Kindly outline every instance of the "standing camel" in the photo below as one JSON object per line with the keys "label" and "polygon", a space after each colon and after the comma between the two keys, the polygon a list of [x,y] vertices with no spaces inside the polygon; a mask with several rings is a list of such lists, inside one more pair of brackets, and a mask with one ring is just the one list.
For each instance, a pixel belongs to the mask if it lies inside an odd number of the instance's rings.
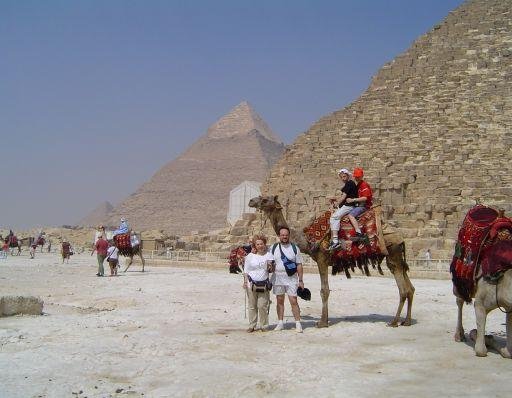
{"label": "standing camel", "polygon": [[[133,262],[133,257],[137,255],[140,257],[142,265],[142,272],[144,272],[145,262],[142,252],[142,242],[140,242],[135,233],[129,233],[115,235],[113,238],[115,246],[117,247],[120,255],[124,256],[129,258],[129,261],[125,268],[123,272],[126,272]],[[136,237],[132,240],[131,236]]]}
{"label": "standing camel", "polygon": [[[309,255],[316,263],[318,267],[321,282],[322,314],[320,321],[317,323],[317,327],[328,327],[328,299],[330,293],[328,279],[328,269],[332,264],[332,252],[326,250],[330,236],[330,234],[326,234],[320,243],[319,247],[311,247],[302,231],[290,227],[283,216],[282,207],[278,200],[278,196],[261,196],[250,199],[249,206],[263,211],[270,221],[277,235],[281,226],[286,226],[290,228],[291,236],[291,240],[297,243],[301,251]],[[411,326],[411,313],[413,296],[415,290],[407,274],[408,266],[405,260],[405,246],[402,237],[395,231],[387,233],[384,230],[384,243],[387,250],[386,260],[386,264],[393,275],[399,290],[399,302],[397,311],[395,316],[388,326],[397,327],[399,323],[403,305],[407,299],[407,314],[405,320],[400,324],[406,326]]]}
{"label": "standing camel", "polygon": [[[512,220],[505,217],[502,211],[497,214],[497,219],[487,225],[483,236],[483,240],[479,245],[479,251],[476,256],[469,253],[470,249],[467,245],[460,250],[456,250],[451,268],[454,293],[458,309],[457,323],[454,338],[456,342],[465,341],[465,336],[462,321],[462,311],[464,302],[470,303],[474,297],[474,304],[477,329],[470,332],[469,337],[475,341],[475,354],[480,357],[487,356],[487,345],[497,351],[505,358],[512,358]],[[497,307],[506,314],[506,328],[507,340],[505,348],[500,347],[492,335],[485,336],[485,330],[487,315]],[[468,212],[459,237],[463,236],[465,223],[473,210],[484,210],[488,212],[494,209],[478,206]],[[468,278],[462,278],[461,267],[467,264],[471,265]],[[475,263],[468,262],[467,258],[476,257]]]}

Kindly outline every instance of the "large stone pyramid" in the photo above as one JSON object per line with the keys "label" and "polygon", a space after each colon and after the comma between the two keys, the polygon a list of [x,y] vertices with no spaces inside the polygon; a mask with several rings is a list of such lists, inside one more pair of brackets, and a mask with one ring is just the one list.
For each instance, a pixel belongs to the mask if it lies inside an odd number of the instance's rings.
{"label": "large stone pyramid", "polygon": [[127,217],[131,227],[138,229],[152,229],[156,228],[179,234],[195,231],[206,231],[227,226],[227,215],[230,190],[245,180],[263,181],[272,166],[284,151],[284,145],[245,100],[212,125],[204,135],[177,158],[164,166],[147,182],[110,213],[109,224],[119,223],[119,217]]}
{"label": "large stone pyramid", "polygon": [[383,204],[387,218],[399,227],[406,237],[415,254],[427,247],[446,253],[451,252],[458,227],[467,209],[479,199],[488,204],[504,208],[512,214],[512,0],[474,0],[466,3],[452,12],[429,32],[415,41],[409,49],[381,68],[361,97],[345,108],[323,117],[293,143],[273,169],[263,188],[264,192],[279,195],[290,221],[298,225],[304,225],[310,217],[326,210],[325,196],[332,195],[339,184],[335,170],[344,167],[363,166],[366,178]]}

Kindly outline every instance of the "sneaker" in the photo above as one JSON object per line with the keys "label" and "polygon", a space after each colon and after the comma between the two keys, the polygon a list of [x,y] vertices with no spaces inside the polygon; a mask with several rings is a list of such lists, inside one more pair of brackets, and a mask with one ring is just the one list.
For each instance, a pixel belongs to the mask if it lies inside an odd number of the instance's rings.
{"label": "sneaker", "polygon": [[247,331],[247,333],[253,333],[255,330],[255,328],[248,328]]}
{"label": "sneaker", "polygon": [[278,322],[277,326],[274,329],[274,331],[282,331],[284,329],[284,325],[283,322]]}
{"label": "sneaker", "polygon": [[362,233],[363,232],[356,232],[355,236],[354,236],[350,238],[352,241],[357,241],[355,242],[366,241],[368,239],[367,235]]}
{"label": "sneaker", "polygon": [[303,331],[301,323],[299,321],[297,322],[296,323],[296,332],[299,333],[303,333]]}
{"label": "sneaker", "polygon": [[341,245],[339,241],[337,242],[332,241],[328,248],[329,251],[336,250],[341,248]]}

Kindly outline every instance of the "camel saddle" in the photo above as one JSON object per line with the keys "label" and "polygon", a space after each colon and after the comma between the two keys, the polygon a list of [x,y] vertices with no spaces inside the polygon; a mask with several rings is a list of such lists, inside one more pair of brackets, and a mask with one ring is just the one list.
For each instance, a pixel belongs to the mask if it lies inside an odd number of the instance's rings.
{"label": "camel saddle", "polygon": [[470,302],[475,292],[476,283],[480,277],[491,277],[504,270],[504,265],[487,258],[489,249],[500,241],[512,241],[512,220],[499,214],[497,210],[483,205],[475,205],[466,215],[459,231],[454,254],[450,267],[450,271],[452,275],[452,281],[458,292],[466,302]]}
{"label": "camel saddle", "polygon": [[[338,236],[342,249],[333,252],[333,275],[339,272],[343,269],[351,268],[353,270],[354,266],[365,267],[365,271],[368,275],[366,264],[370,263],[373,265],[378,264],[387,253],[381,228],[380,210],[380,206],[376,206],[362,213],[358,220],[361,230],[369,238],[363,241],[356,241],[356,231],[352,226],[347,215],[341,219],[341,224]],[[310,245],[319,244],[323,246],[328,245],[328,240],[323,240],[330,231],[330,225],[329,220],[331,215],[331,211],[326,211],[303,230]]]}
{"label": "camel saddle", "polygon": [[237,274],[237,273],[241,273],[242,271],[239,266],[239,260],[243,258],[248,254],[242,245],[231,250],[230,253],[228,260],[229,266],[229,272]]}
{"label": "camel saddle", "polygon": [[114,236],[113,238],[115,246],[118,248],[119,254],[126,256],[132,256],[138,254],[140,247],[139,245],[132,247],[131,242],[131,238],[130,233],[126,233],[120,234]]}
{"label": "camel saddle", "polygon": [[12,235],[8,243],[10,248],[14,248],[18,247],[18,240],[16,236],[14,235]]}

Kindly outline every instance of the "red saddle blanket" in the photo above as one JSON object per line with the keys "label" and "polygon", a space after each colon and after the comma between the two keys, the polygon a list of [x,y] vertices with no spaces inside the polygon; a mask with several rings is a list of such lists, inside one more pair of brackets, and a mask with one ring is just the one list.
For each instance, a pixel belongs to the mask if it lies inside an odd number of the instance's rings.
{"label": "red saddle blanket", "polygon": [[[376,215],[374,209],[369,209],[360,216],[358,220],[362,232],[367,235],[368,239],[364,241],[356,241],[352,240],[356,235],[356,231],[352,226],[347,216],[342,218],[340,230],[338,236],[343,248],[333,253],[333,260],[340,260],[350,263],[350,265],[361,262],[359,260],[366,264],[366,259],[378,258],[382,256],[378,243]],[[304,228],[304,232],[307,238],[310,243],[319,243],[325,235],[330,229],[330,225],[329,220],[332,212],[327,211],[315,220],[308,227]]]}
{"label": "red saddle blanket", "polygon": [[242,272],[242,271],[239,266],[239,260],[244,259],[247,254],[243,247],[239,246],[231,250],[230,253],[228,260],[230,273],[237,273]]}
{"label": "red saddle blanket", "polygon": [[512,239],[512,221],[507,217],[500,218],[496,210],[487,206],[477,205],[468,211],[460,228],[453,258],[450,267],[453,283],[464,300],[469,302],[473,296],[476,278],[475,271],[478,266],[482,263],[481,276],[489,276],[501,270],[501,266],[494,262],[490,261],[481,261],[487,258],[491,248],[499,241]]}
{"label": "red saddle blanket", "polygon": [[120,250],[126,250],[131,249],[131,246],[130,233],[127,233],[123,234],[119,234],[114,236],[114,242],[116,247]]}

